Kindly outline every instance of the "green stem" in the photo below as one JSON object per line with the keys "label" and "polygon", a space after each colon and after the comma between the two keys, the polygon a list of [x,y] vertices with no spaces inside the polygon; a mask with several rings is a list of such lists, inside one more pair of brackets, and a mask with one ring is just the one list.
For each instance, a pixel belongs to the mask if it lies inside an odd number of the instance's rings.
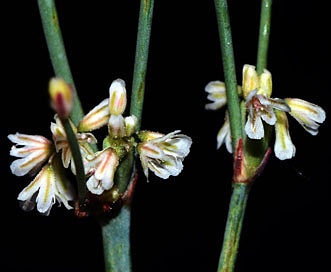
{"label": "green stem", "polygon": [[233,185],[233,190],[230,202],[227,222],[224,237],[222,249],[222,253],[219,261],[218,272],[230,272],[234,271],[240,237],[246,206],[250,188],[250,185],[245,183],[238,183]]}
{"label": "green stem", "polygon": [[[130,198],[129,203],[124,205],[117,216],[107,221],[101,220],[102,233],[103,239],[105,264],[106,272],[128,272],[132,271],[130,240],[130,231],[131,215]],[[136,50],[131,99],[130,114],[138,117],[137,130],[139,130],[141,123],[145,86],[145,81],[147,66],[151,28],[154,0],[141,0],[138,27]],[[121,163],[116,176],[121,194],[124,192],[131,180],[134,160],[134,152],[129,152],[128,157]]]}
{"label": "green stem", "polygon": [[[268,51],[269,45],[269,40],[271,25],[272,0],[263,0],[261,4],[260,20],[259,35],[258,47],[257,60],[257,73],[260,74],[267,68]],[[247,159],[251,161],[253,165],[258,166],[264,157],[264,155],[267,150],[269,146],[270,139],[273,131],[273,127],[265,123],[264,126],[265,131],[263,139],[259,141],[252,140],[246,139],[246,149]]]}
{"label": "green stem", "polygon": [[[77,94],[66,54],[61,32],[54,0],[38,0],[38,5],[45,37],[48,48],[51,61],[56,76],[62,78],[74,88],[74,105],[70,116],[73,123],[77,125],[84,115],[82,110],[80,101]],[[72,129],[68,119],[61,121],[65,131],[75,165],[78,190],[78,197],[81,201],[85,197],[86,193],[85,180],[85,173],[79,146],[76,136]]]}
{"label": "green stem", "polygon": [[154,0],[141,0],[137,38],[135,59],[133,79],[130,110],[130,115],[135,115],[138,119],[136,130],[138,131],[141,125],[142,113],[144,99],[145,85],[145,81],[147,66],[149,47],[151,28],[152,23],[153,13]]}
{"label": "green stem", "polygon": [[[226,226],[220,259],[219,260],[218,272],[233,272],[238,252],[239,243],[243,221],[250,189],[252,182],[248,182],[246,183],[233,183],[233,189],[231,198]],[[261,12],[260,29],[258,50],[257,65],[257,70],[260,75],[265,67],[266,69],[270,29],[271,7],[271,0],[262,0]],[[253,169],[246,169],[246,171],[254,171],[258,169],[268,146],[268,141],[270,134],[268,128],[266,128],[264,140],[258,143],[249,140],[243,137],[245,146],[244,147],[247,166]],[[226,2],[220,3],[215,7],[219,10],[220,18],[222,13],[224,18],[227,18]],[[242,113],[244,120],[240,120],[244,125],[245,121],[245,107],[243,104],[243,113]],[[223,22],[223,28],[229,29],[228,21]],[[228,57],[223,51],[222,50],[223,58]],[[234,107],[234,110],[239,110],[240,107]],[[234,126],[238,126],[238,130],[240,125],[233,124]],[[221,40],[221,44],[226,42]],[[254,153],[258,149],[258,154]],[[220,19],[220,26],[222,21],[221,19]],[[215,0],[216,3],[219,0]],[[227,69],[225,72],[229,72]]]}
{"label": "green stem", "polygon": [[85,198],[86,194],[86,187],[85,172],[82,158],[79,145],[77,140],[76,135],[71,126],[69,119],[63,119],[61,121],[65,131],[74,162],[76,171],[76,176],[78,191],[78,196],[79,200],[83,200]]}
{"label": "green stem", "polygon": [[271,16],[272,4],[272,0],[263,0],[261,4],[260,26],[259,35],[258,49],[257,60],[257,71],[260,75],[267,66],[267,61],[269,42],[270,30]]}
{"label": "green stem", "polygon": [[119,214],[115,217],[108,221],[101,222],[103,241],[104,254],[105,262],[105,272],[128,272],[132,271],[131,257],[130,244],[130,226],[131,214],[130,207],[124,206],[121,210]]}
{"label": "green stem", "polygon": [[231,30],[227,2],[226,0],[215,0],[215,5],[218,24],[219,33],[221,48],[224,71],[225,82],[226,88],[227,102],[229,115],[233,150],[236,147],[239,139],[242,138],[242,128],[240,106],[239,107],[238,89],[236,77],[235,63],[233,50]]}
{"label": "green stem", "polygon": [[78,95],[76,90],[66,54],[65,47],[63,41],[54,0],[38,0],[39,10],[41,16],[43,29],[47,44],[50,56],[54,71],[56,76],[64,79],[68,83],[72,86],[75,91],[74,100],[74,105],[71,114],[71,119],[76,126],[84,115]]}

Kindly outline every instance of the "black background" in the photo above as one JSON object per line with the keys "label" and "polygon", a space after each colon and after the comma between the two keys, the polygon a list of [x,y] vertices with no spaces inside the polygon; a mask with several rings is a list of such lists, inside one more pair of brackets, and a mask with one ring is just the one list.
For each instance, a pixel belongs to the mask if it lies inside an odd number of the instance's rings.
{"label": "black background", "polygon": [[[180,176],[161,181],[151,173],[150,183],[140,174],[132,209],[132,246],[134,271],[153,272],[171,271],[216,272],[231,191],[232,162],[224,146],[216,151],[216,134],[223,122],[224,111],[206,111],[203,106],[208,103],[204,87],[211,80],[224,80],[214,2],[201,1],[155,1],[147,76],[142,128],[167,133],[179,129],[194,140],[191,151],[184,163],[184,169]],[[317,136],[309,135],[293,118],[289,118],[292,139],[297,149],[296,155],[292,160],[280,161],[272,155],[262,175],[254,184],[249,197],[238,254],[236,271],[325,271],[328,267],[330,222],[330,124],[328,115],[330,108],[329,28],[327,24],[326,9],[319,2],[278,0],[273,3],[268,67],[273,77],[273,97],[298,97],[320,105],[326,110],[327,117]],[[18,208],[17,195],[31,180],[27,177],[16,177],[10,173],[9,165],[14,158],[8,155],[11,144],[7,138],[8,134],[17,132],[50,136],[49,126],[54,114],[50,108],[47,90],[48,80],[54,75],[42,30],[37,1],[7,1],[2,3],[1,34],[2,53],[1,160],[1,197],[2,215],[0,269],[4,271],[83,271],[104,272],[100,229],[94,218],[77,219],[71,211],[53,206],[50,216],[44,217],[35,211],[27,213]],[[75,83],[86,112],[107,97],[110,83],[117,78],[125,80],[129,95],[131,89],[139,8],[139,1],[56,1],[60,24]],[[229,6],[238,83],[241,83],[241,71],[244,64],[255,64],[259,25],[260,1],[229,1]]]}

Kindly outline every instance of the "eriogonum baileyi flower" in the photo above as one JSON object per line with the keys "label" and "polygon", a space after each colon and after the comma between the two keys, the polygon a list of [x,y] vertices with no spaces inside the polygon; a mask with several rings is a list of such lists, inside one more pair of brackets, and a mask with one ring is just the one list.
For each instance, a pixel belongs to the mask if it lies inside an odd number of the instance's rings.
{"label": "eriogonum baileyi flower", "polygon": [[[76,197],[76,193],[70,182],[66,177],[64,171],[69,165],[72,160],[72,156],[63,126],[57,114],[55,116],[56,123],[51,122],[51,128],[53,141],[39,135],[31,135],[19,133],[8,135],[9,140],[14,143],[10,150],[10,155],[18,158],[11,163],[10,168],[13,174],[17,176],[31,175],[36,175],[33,181],[19,194],[18,198],[23,204],[21,205],[23,209],[28,211],[33,209],[37,203],[37,210],[44,215],[48,215],[53,204],[57,201],[64,204],[67,209],[72,209],[68,202]],[[88,133],[78,133],[73,124],[70,123],[76,136],[83,159],[86,165],[87,160],[94,157],[94,153],[89,145],[91,143],[95,143],[96,140],[92,134]],[[73,162],[71,168],[74,175],[75,169]],[[88,173],[88,167],[85,172]]]}
{"label": "eriogonum baileyi flower", "polygon": [[35,174],[54,152],[55,151],[55,147],[53,143],[45,137],[38,135],[30,135],[19,133],[8,135],[9,140],[14,143],[10,150],[10,155],[19,158],[15,160],[11,163],[10,168],[13,174],[17,176],[23,176],[27,174]]}
{"label": "eriogonum baileyi flower", "polygon": [[[247,119],[244,127],[246,135],[251,139],[258,140],[264,138],[264,126],[263,121],[270,126],[275,126],[275,134],[276,138],[274,148],[276,157],[282,160],[292,158],[295,154],[296,149],[293,144],[288,130],[289,126],[287,118],[287,113],[298,121],[303,127],[307,131],[312,135],[316,135],[320,124],[323,123],[326,117],[325,112],[321,107],[317,105],[298,98],[287,98],[283,99],[277,98],[271,98],[272,90],[272,77],[270,72],[266,68],[259,76],[254,66],[246,64],[243,68],[242,77],[242,87],[238,87],[238,96],[245,101],[247,115]],[[205,90],[208,94],[207,98],[213,102],[205,105],[207,110],[216,110],[226,105],[226,91],[225,84],[220,81],[212,81],[206,85]],[[232,154],[232,147],[230,147],[231,131],[227,116],[224,124],[217,134],[217,149],[225,142],[228,151]]]}
{"label": "eriogonum baileyi flower", "polygon": [[142,142],[138,144],[137,148],[138,150],[144,173],[148,181],[148,169],[154,172],[154,174],[166,180],[170,175],[177,176],[182,171],[184,158],[188,155],[192,142],[191,138],[183,134],[178,134],[181,130],[177,130],[166,135],[154,132],[144,130],[139,132],[138,136]]}
{"label": "eriogonum baileyi flower", "polygon": [[64,204],[67,209],[72,209],[68,202],[69,201],[74,199],[75,195],[73,188],[63,173],[61,169],[62,166],[60,160],[55,152],[55,148],[52,142],[42,136],[36,135],[29,135],[17,133],[8,135],[8,138],[15,144],[10,151],[10,155],[21,158],[13,161],[10,166],[12,173],[18,176],[22,176],[27,174],[32,175],[37,174],[33,181],[18,195],[18,200],[21,201],[21,205],[22,209],[29,211],[33,209],[37,203],[37,209],[41,214],[48,215],[54,203],[57,201]]}
{"label": "eriogonum baileyi flower", "polygon": [[[61,151],[62,157],[62,161],[65,168],[68,168],[71,164],[71,169],[74,174],[76,173],[75,166],[73,162],[72,152],[71,151],[64,128],[57,114],[54,116],[55,122],[51,122],[51,129],[55,146],[57,152]],[[89,158],[93,158],[94,154],[91,144],[97,143],[97,140],[92,133],[78,133],[76,128],[73,123],[69,120],[72,129],[75,134],[77,139],[84,164],[86,164]],[[84,172],[88,172],[88,168],[86,168]]]}
{"label": "eriogonum baileyi flower", "polygon": [[90,131],[101,128],[106,125],[108,126],[108,130],[110,137],[117,138],[126,137],[131,136],[135,129],[137,122],[137,118],[133,115],[124,118],[122,114],[124,113],[127,102],[127,98],[126,94],[125,83],[122,79],[115,79],[111,84],[109,91],[109,98],[105,99],[84,116],[78,125],[78,130],[82,132],[83,131]]}
{"label": "eriogonum baileyi flower", "polygon": [[[107,202],[108,196],[118,192],[120,182],[116,178],[116,171],[129,152],[132,156],[137,148],[144,173],[148,179],[148,169],[152,170],[156,175],[164,179],[171,175],[176,176],[182,171],[184,158],[188,155],[192,142],[191,138],[183,134],[178,130],[166,135],[149,131],[136,131],[138,120],[135,115],[123,117],[127,103],[127,97],[124,80],[117,79],[112,82],[109,89],[109,98],[105,99],[83,117],[77,126],[70,120],[69,114],[71,107],[72,90],[66,82],[59,78],[53,78],[50,82],[49,90],[53,109],[57,112],[54,116],[55,122],[51,122],[52,141],[42,136],[16,133],[7,136],[15,145],[11,148],[10,155],[17,157],[10,165],[13,174],[20,176],[28,174],[36,176],[33,180],[18,196],[24,210],[29,211],[36,206],[38,211],[47,216],[55,202],[63,203],[67,209],[72,209],[71,203],[75,208],[75,215],[82,216],[92,211],[95,207],[110,207]],[[102,149],[98,150],[96,137],[90,132],[104,126],[108,128],[102,142]],[[69,170],[76,178],[76,187],[72,184],[67,175]],[[119,198],[117,197],[111,197],[112,201]],[[86,205],[93,205],[92,210]]]}
{"label": "eriogonum baileyi flower", "polygon": [[114,184],[114,177],[117,167],[119,164],[119,158],[115,151],[109,147],[99,152],[98,152],[94,158],[87,163],[89,164],[88,168],[90,169],[90,173],[92,174],[88,179],[86,184],[89,191],[93,193],[98,195],[102,194],[106,190],[111,189]]}
{"label": "eriogonum baileyi flower", "polygon": [[222,126],[219,130],[217,134],[217,150],[225,141],[226,148],[229,153],[231,153],[233,152],[232,147],[231,134],[230,130],[230,126],[228,113],[226,110],[225,118],[224,122]]}
{"label": "eriogonum baileyi flower", "polygon": [[56,154],[52,158],[49,163],[44,166],[31,183],[20,192],[17,199],[21,201],[21,205],[22,209],[27,211],[32,210],[37,204],[37,209],[41,214],[45,215],[49,215],[51,209],[54,204],[58,201],[60,207],[62,202],[67,209],[72,209],[74,208],[67,203],[75,198],[75,193],[73,187],[60,168],[62,167],[60,160]]}

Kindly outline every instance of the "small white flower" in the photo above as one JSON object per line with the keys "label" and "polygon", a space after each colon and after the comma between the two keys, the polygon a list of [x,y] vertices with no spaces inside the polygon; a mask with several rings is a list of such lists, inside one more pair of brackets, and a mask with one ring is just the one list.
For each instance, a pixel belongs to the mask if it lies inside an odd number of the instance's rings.
{"label": "small white flower", "polygon": [[100,128],[108,124],[109,116],[110,118],[109,105],[109,98],[105,99],[86,114],[83,118],[79,123],[77,127],[78,131],[83,132],[85,132],[95,130]]}
{"label": "small white flower", "polygon": [[37,204],[37,209],[41,214],[45,215],[49,215],[51,209],[54,204],[58,201],[60,206],[62,202],[67,209],[73,209],[68,202],[74,199],[75,195],[73,188],[70,183],[65,177],[61,169],[61,163],[57,157],[58,156],[53,156],[49,163],[45,165],[30,184],[26,187],[23,190],[18,196],[17,200],[21,201],[21,205],[22,209],[26,211],[31,211]]}
{"label": "small white flower", "polygon": [[227,102],[226,94],[225,83],[220,81],[211,81],[206,85],[205,90],[208,94],[207,99],[208,99],[213,102],[205,105],[206,110],[216,110],[222,108]]}
{"label": "small white flower", "polygon": [[289,159],[295,156],[296,149],[292,141],[290,136],[289,131],[288,119],[286,113],[282,111],[276,110],[275,112],[277,117],[277,121],[275,125],[275,138],[274,151],[277,158],[281,160]]}
{"label": "small white flower", "polygon": [[129,137],[130,136],[135,132],[136,126],[138,122],[138,120],[136,116],[132,115],[124,118],[125,128],[125,135]]}
{"label": "small white flower", "polygon": [[[274,150],[276,157],[282,160],[289,159],[295,156],[296,150],[289,133],[289,126],[287,117],[287,113],[297,120],[301,124],[304,129],[312,135],[317,135],[320,124],[324,122],[326,117],[325,111],[319,106],[301,99],[295,98],[287,98],[283,99],[277,98],[271,98],[272,90],[272,77],[270,72],[266,68],[259,76],[254,66],[246,64],[243,68],[242,77],[242,88],[238,90],[238,94],[244,98],[247,112],[247,119],[244,128],[246,135],[251,139],[259,140],[264,138],[264,122],[271,126],[275,126],[276,141],[275,141]],[[225,105],[226,101],[226,89],[224,83],[219,81],[212,81],[206,86],[205,90],[209,93],[208,98],[214,103],[206,104],[206,109],[217,109]],[[217,149],[225,142],[228,152],[232,153],[230,123],[226,115],[225,122],[217,134]]]}
{"label": "small white flower", "polygon": [[111,115],[108,122],[108,128],[109,136],[113,138],[123,137],[126,136],[125,123],[124,117],[121,115]]}
{"label": "small white flower", "polygon": [[320,124],[324,122],[326,118],[326,114],[324,110],[319,106],[301,99],[295,98],[286,98],[285,100],[292,110],[288,113],[294,118],[295,118],[306,131],[313,135],[317,135]]}
{"label": "small white flower", "polygon": [[145,176],[148,181],[148,168],[152,171],[159,177],[166,179],[171,175],[176,176],[181,172],[183,168],[183,164],[182,162],[189,152],[192,142],[191,138],[187,136],[182,134],[176,134],[181,131],[178,130],[173,132],[166,135],[158,133],[147,131],[140,131],[138,136],[142,141],[137,147]]}
{"label": "small white flower", "polygon": [[285,100],[280,99],[276,98],[275,99],[266,97],[266,96],[257,93],[257,90],[252,90],[248,95],[246,99],[246,107],[248,108],[248,112],[247,121],[245,127],[245,131],[248,137],[252,139],[262,139],[264,136],[264,129],[263,125],[262,120],[266,122],[267,124],[271,125],[275,125],[276,121],[276,117],[273,109],[283,110],[281,111],[290,112],[290,107],[286,104]]}
{"label": "small white flower", "polygon": [[112,82],[112,83],[109,89],[109,110],[111,115],[119,115],[123,114],[126,107],[127,101],[125,82],[121,79],[117,79]]}
{"label": "small white flower", "polygon": [[15,145],[11,147],[10,154],[11,156],[20,157],[11,163],[10,168],[13,174],[17,176],[23,176],[29,173],[34,175],[48,159],[55,150],[53,143],[45,137],[37,135],[30,135],[18,133],[8,135],[9,140],[12,141]]}
{"label": "small white flower", "polygon": [[108,190],[112,188],[114,184],[114,177],[117,167],[119,163],[119,159],[116,153],[111,148],[107,148],[97,153],[95,157],[88,163],[88,167],[92,173],[92,174],[89,178],[86,183],[88,190],[94,194],[100,195],[106,190]]}
{"label": "small white flower", "polygon": [[229,121],[228,112],[226,111],[225,121],[220,129],[217,134],[217,148],[218,150],[225,141],[226,148],[229,153],[231,153],[233,152],[232,145],[231,136],[230,125]]}
{"label": "small white flower", "polygon": [[[62,154],[62,161],[65,168],[68,168],[71,164],[71,169],[74,174],[76,174],[75,164],[73,163],[73,159],[71,151],[64,128],[58,116],[56,114],[54,118],[56,123],[51,122],[51,129],[53,136],[53,138],[57,152],[62,151],[61,156]],[[91,145],[97,143],[97,140],[92,133],[78,133],[76,128],[72,122],[70,122],[73,130],[76,135],[84,165],[88,162],[86,161],[95,155]],[[88,172],[88,169],[86,167],[85,172]]]}

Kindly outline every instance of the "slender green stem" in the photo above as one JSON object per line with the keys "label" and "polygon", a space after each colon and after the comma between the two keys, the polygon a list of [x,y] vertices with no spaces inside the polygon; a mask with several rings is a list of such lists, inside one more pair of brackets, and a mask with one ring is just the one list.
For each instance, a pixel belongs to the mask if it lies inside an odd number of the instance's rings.
{"label": "slender green stem", "polygon": [[[56,76],[62,78],[74,88],[74,105],[70,116],[73,123],[77,125],[84,115],[82,110],[80,101],[77,94],[66,54],[61,32],[54,0],[38,0],[38,5],[45,37],[48,48],[51,61]],[[81,200],[86,196],[85,179],[85,173],[79,146],[76,136],[72,129],[68,119],[61,120],[61,121],[67,136],[67,138],[75,165],[79,199]]]}
{"label": "slender green stem", "polygon": [[135,115],[138,119],[137,130],[139,130],[141,124],[143,104],[144,100],[145,84],[145,80],[147,69],[147,65],[149,48],[150,36],[153,14],[154,0],[141,0],[137,38],[135,59],[133,80],[132,89],[130,111],[130,115]]}
{"label": "slender green stem", "polygon": [[[122,207],[117,216],[108,221],[100,220],[102,231],[106,272],[128,272],[132,271],[130,235],[131,211],[130,204],[127,204]],[[141,0],[138,27],[135,62],[134,68],[130,110],[130,115],[135,115],[138,119],[137,130],[139,130],[141,122],[143,103],[144,99],[145,83],[151,28],[154,0]],[[132,177],[134,152],[129,152],[128,156],[125,161],[121,163],[116,176],[120,191],[124,192]]]}
{"label": "slender green stem", "polygon": [[[268,52],[269,44],[269,40],[271,24],[272,0],[262,0],[261,5],[260,19],[259,36],[258,46],[257,61],[257,71],[260,75],[267,66]],[[252,163],[258,166],[262,160],[269,146],[270,139],[273,131],[273,127],[265,123],[264,126],[265,130],[263,139],[257,142],[256,141],[247,139],[246,142],[246,152],[247,156]]]}
{"label": "slender green stem", "polygon": [[234,148],[236,147],[239,139],[242,138],[242,130],[241,115],[238,94],[238,90],[236,76],[235,63],[233,50],[231,30],[227,2],[226,0],[215,0],[215,5],[217,17],[220,40],[225,80],[227,100],[230,123],[231,132],[232,140],[232,144]]}
{"label": "slender green stem", "polygon": [[[226,226],[220,259],[219,260],[218,272],[233,272],[235,267],[243,221],[250,189],[252,182],[233,183],[233,189],[231,198]],[[271,0],[263,0],[261,10],[260,30],[258,51],[257,66],[258,73],[261,73],[265,67],[266,69],[268,47],[270,28]],[[268,142],[262,141],[257,144],[257,143],[243,137],[244,141],[245,156],[248,169],[244,170],[254,172],[260,167],[260,163],[264,157],[265,151],[268,146]],[[215,0],[216,5],[216,9],[219,9],[218,13],[218,17],[227,18],[226,1],[219,3]],[[243,120],[237,120],[231,124],[231,118],[235,118],[230,115],[230,124],[239,128],[241,127],[235,123],[238,122],[245,123],[245,118],[242,116]],[[224,49],[222,52],[223,58],[223,62],[226,63],[226,58],[230,57],[233,58],[233,55],[225,55]],[[224,32],[230,28],[227,21],[223,23]],[[241,108],[234,102],[235,107],[232,105],[234,111],[240,112],[239,108]],[[265,138],[269,139],[269,133],[267,128],[266,131]],[[227,42],[221,39],[221,45]],[[229,72],[224,64],[225,69],[225,73]],[[246,109],[244,107],[242,115],[243,115]],[[220,26],[222,25],[222,21],[220,18]],[[258,150],[258,154],[254,153]]]}
{"label": "slender green stem", "polygon": [[124,206],[121,210],[119,214],[115,217],[108,221],[101,222],[102,230],[103,242],[105,265],[105,272],[130,272],[132,269],[131,257],[130,240],[130,232],[131,214],[130,207]]}
{"label": "slender green stem", "polygon": [[65,48],[63,41],[60,27],[56,8],[54,0],[38,0],[39,10],[41,16],[43,29],[47,44],[51,60],[56,77],[61,77],[68,83],[72,86],[75,91],[74,101],[74,105],[71,114],[71,119],[76,126],[84,115],[78,95],[76,90],[71,72],[66,53]]}
{"label": "slender green stem", "polygon": [[219,261],[218,272],[230,272],[234,271],[241,231],[248,197],[250,188],[248,184],[238,183],[233,185],[233,190],[230,202],[227,222],[224,237],[221,257]]}
{"label": "slender green stem", "polygon": [[70,124],[69,119],[63,119],[65,120],[61,120],[63,126],[65,130],[67,138],[72,155],[74,161],[76,173],[76,177],[78,190],[78,196],[79,200],[83,200],[85,198],[86,194],[86,189],[85,174],[84,167],[81,154],[79,145],[77,140],[76,135],[72,128]]}
{"label": "slender green stem", "polygon": [[267,66],[267,61],[269,42],[270,31],[271,17],[272,4],[272,0],[263,0],[261,4],[260,26],[259,35],[258,51],[257,58],[257,71],[260,75]]}

